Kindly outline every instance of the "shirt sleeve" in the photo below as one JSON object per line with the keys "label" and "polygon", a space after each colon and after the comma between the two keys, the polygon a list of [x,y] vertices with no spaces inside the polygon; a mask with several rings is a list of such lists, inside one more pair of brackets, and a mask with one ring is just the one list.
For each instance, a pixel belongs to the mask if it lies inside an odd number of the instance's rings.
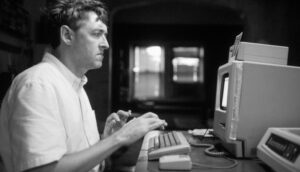
{"label": "shirt sleeve", "polygon": [[48,84],[36,82],[29,82],[15,89],[15,93],[11,109],[11,115],[9,121],[10,137],[12,160],[16,171],[21,171],[53,162],[59,160],[66,152],[66,135],[64,125],[60,115],[58,103],[54,89]]}

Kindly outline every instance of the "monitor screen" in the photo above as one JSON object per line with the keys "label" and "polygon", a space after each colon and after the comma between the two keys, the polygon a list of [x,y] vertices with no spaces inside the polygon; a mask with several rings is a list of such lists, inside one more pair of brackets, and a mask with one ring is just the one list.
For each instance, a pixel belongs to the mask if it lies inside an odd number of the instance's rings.
{"label": "monitor screen", "polygon": [[229,74],[227,73],[223,75],[221,87],[221,98],[220,107],[222,110],[226,110],[227,108],[228,92],[229,78]]}

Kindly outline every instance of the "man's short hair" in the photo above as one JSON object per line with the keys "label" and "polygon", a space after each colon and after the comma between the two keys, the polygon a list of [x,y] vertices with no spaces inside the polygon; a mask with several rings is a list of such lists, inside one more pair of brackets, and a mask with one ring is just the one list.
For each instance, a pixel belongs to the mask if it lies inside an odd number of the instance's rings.
{"label": "man's short hair", "polygon": [[47,31],[49,28],[49,42],[54,49],[60,44],[60,27],[63,25],[67,25],[72,29],[76,31],[79,27],[78,21],[84,18],[86,13],[91,11],[96,13],[102,22],[107,23],[107,12],[103,3],[99,0],[49,0],[47,3],[46,9],[44,10],[44,14],[47,18]]}

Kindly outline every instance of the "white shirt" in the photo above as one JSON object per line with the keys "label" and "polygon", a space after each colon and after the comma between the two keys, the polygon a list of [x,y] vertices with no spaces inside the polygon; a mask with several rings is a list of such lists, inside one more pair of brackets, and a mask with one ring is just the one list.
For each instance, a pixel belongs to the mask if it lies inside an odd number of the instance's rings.
{"label": "white shirt", "polygon": [[[16,77],[3,100],[0,117],[0,152],[6,168],[7,172],[17,172],[43,165],[59,160],[63,155],[76,152],[85,149],[99,141],[99,135],[94,112],[91,106],[83,86],[87,81],[87,77],[78,78],[55,57],[49,53],[45,53],[42,62],[26,70]],[[92,171],[98,171],[99,166],[96,166]]]}

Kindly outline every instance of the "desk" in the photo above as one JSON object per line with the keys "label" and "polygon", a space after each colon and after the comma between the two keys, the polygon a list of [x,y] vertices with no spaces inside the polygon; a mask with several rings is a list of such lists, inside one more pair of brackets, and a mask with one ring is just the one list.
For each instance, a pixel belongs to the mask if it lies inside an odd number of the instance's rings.
{"label": "desk", "polygon": [[[216,169],[204,167],[200,167],[194,168],[190,171],[193,172],[246,172],[269,172],[271,169],[265,166],[261,161],[257,160],[252,160],[238,159],[238,164],[236,167],[229,169]],[[195,147],[191,146],[192,150],[190,154],[193,163],[194,162],[201,163],[203,164],[217,166],[224,166],[229,165],[233,162],[228,161],[227,159],[215,157],[208,156],[204,154],[204,149],[206,148],[199,147]],[[147,158],[147,151],[146,151],[142,149],[140,152],[137,162],[135,170],[135,172],[159,172],[159,165],[158,161],[148,161]],[[182,132],[187,136],[188,132]],[[165,170],[162,172],[171,172]]]}

